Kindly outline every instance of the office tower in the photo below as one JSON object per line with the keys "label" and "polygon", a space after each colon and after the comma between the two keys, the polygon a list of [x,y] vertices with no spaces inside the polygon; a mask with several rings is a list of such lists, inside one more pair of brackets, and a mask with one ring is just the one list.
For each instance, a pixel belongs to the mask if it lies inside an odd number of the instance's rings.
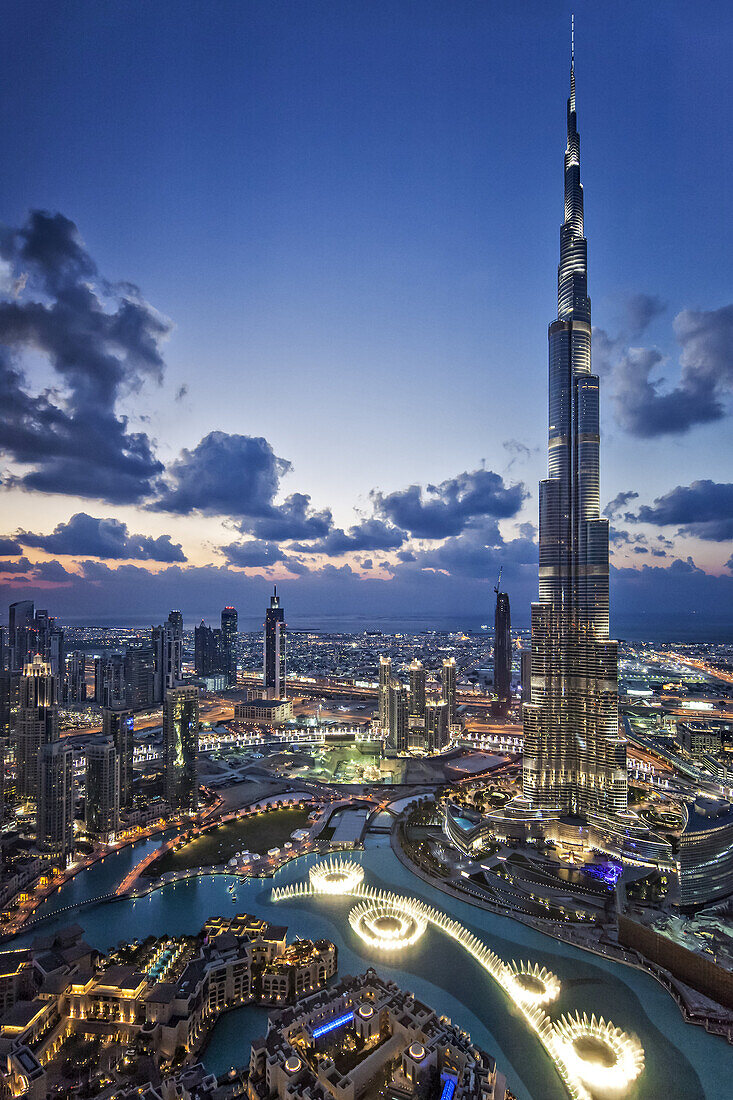
{"label": "office tower", "polygon": [[120,760],[113,743],[109,742],[87,746],[86,754],[85,793],[85,824],[87,833],[93,837],[106,843],[114,839],[119,829],[120,789]]}
{"label": "office tower", "polygon": [[510,603],[508,593],[504,592],[496,592],[494,651],[494,685],[498,702],[502,704],[509,704],[511,700],[512,647],[511,632]]}
{"label": "office tower", "polygon": [[132,711],[126,710],[104,709],[103,714],[103,733],[106,738],[111,740],[119,760],[119,805],[121,809],[128,809],[132,804],[134,773],[134,721]]}
{"label": "office tower", "polygon": [[409,705],[408,688],[393,681],[390,687],[389,696],[389,743],[392,748],[399,752],[408,750],[409,721]]}
{"label": "office tower", "polygon": [[9,668],[13,671],[21,670],[26,663],[28,655],[32,650],[35,639],[34,630],[34,618],[35,610],[33,601],[18,601],[9,606]]}
{"label": "office tower", "polygon": [[177,633],[177,623],[166,622],[165,624],[151,628],[151,642],[154,653],[155,668],[154,687],[154,698],[156,704],[163,701],[166,691],[180,682],[182,677],[182,635]]}
{"label": "office tower", "polygon": [[20,680],[22,673],[18,671],[3,670],[0,674],[0,736],[12,737],[16,727],[17,712],[19,701]]}
{"label": "office tower", "polygon": [[426,671],[419,659],[414,659],[409,666],[409,718],[421,719],[425,716],[426,698]]}
{"label": "office tower", "polygon": [[225,660],[225,669],[230,687],[237,684],[237,650],[238,628],[238,615],[236,609],[232,607],[225,607],[221,613],[221,630]]}
{"label": "office tower", "polygon": [[124,707],[134,710],[144,710],[149,709],[155,705],[155,677],[156,673],[155,654],[151,645],[135,647],[129,647],[126,651],[124,658]]}
{"label": "office tower", "polygon": [[197,767],[199,732],[199,711],[198,688],[194,686],[180,686],[169,689],[166,693],[163,708],[163,732],[165,797],[173,809],[195,812],[198,804],[198,771]]}
{"label": "office tower", "polygon": [[270,599],[270,605],[266,611],[266,620],[264,626],[264,687],[267,698],[278,699],[286,697],[286,629],[283,610],[275,586],[273,595]]}
{"label": "office tower", "polygon": [[39,754],[39,770],[37,820],[37,842],[40,849],[56,858],[64,868],[74,854],[74,795],[73,752],[69,743],[56,740],[41,747]]}
{"label": "office tower", "polygon": [[443,660],[442,667],[442,684],[441,699],[448,705],[448,722],[449,726],[455,725],[456,715],[456,671],[455,658],[451,657]]}
{"label": "office tower", "polygon": [[184,628],[183,625],[183,616],[181,610],[171,610],[168,617],[167,621],[173,630],[176,637],[183,639]]}
{"label": "office tower", "polygon": [[24,667],[19,684],[19,697],[15,728],[17,780],[17,793],[19,801],[36,800],[38,793],[39,771],[39,751],[42,746],[58,740],[57,682],[49,666],[40,655],[35,655]]}
{"label": "office tower", "polygon": [[50,666],[53,674],[61,684],[65,669],[64,633],[58,626],[55,618],[49,615],[48,610],[40,609],[35,612],[33,625],[35,633],[35,652],[40,654]]}
{"label": "office tower", "polygon": [[16,745],[14,739],[8,736],[0,736],[0,752],[2,759],[2,766],[0,776],[0,783],[2,787],[2,807],[3,817],[8,817],[17,803],[17,779],[16,756]]}
{"label": "office tower", "polygon": [[390,688],[392,680],[392,671],[391,658],[380,656],[379,671],[378,706],[378,718],[379,728],[384,731],[388,731],[389,727],[389,705]]}
{"label": "office tower", "polygon": [[194,652],[196,674],[203,677],[218,675],[227,675],[228,660],[223,632],[219,629],[212,629],[202,621],[194,630]]}
{"label": "office tower", "polygon": [[94,663],[95,700],[101,707],[121,707],[125,705],[126,697],[125,672],[124,658],[122,654],[110,654],[95,658]]}
{"label": "office tower", "polygon": [[8,630],[4,627],[0,627],[0,673],[8,669],[10,654]]}
{"label": "office tower", "polygon": [[531,649],[523,649],[520,654],[521,664],[521,676],[522,702],[531,702]]}
{"label": "office tower", "polygon": [[449,741],[449,725],[448,704],[443,701],[438,702],[431,702],[426,705],[424,721],[424,746],[426,751],[432,752],[438,751],[446,747]]}
{"label": "office tower", "polygon": [[560,232],[560,261],[558,269],[558,318],[549,325],[549,403],[548,478],[540,483],[539,601],[532,605],[532,700],[523,707],[524,731],[523,787],[525,796],[537,808],[557,808],[566,813],[625,811],[627,804],[626,747],[618,735],[617,644],[609,639],[609,523],[600,517],[599,456],[599,378],[591,373],[591,307],[587,292],[587,244],[584,236],[583,191],[580,181],[580,141],[577,128],[574,63],[572,56],[567,114],[567,142],[564,165],[565,219]]}
{"label": "office tower", "polygon": [[64,685],[64,701],[68,703],[80,703],[85,702],[87,697],[86,674],[86,655],[83,651],[75,650],[68,654],[66,658],[66,673]]}

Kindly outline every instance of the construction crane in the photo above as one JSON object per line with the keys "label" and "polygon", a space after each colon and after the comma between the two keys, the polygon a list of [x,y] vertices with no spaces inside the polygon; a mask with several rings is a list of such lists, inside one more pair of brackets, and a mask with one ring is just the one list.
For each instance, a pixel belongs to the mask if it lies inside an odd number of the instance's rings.
{"label": "construction crane", "polygon": [[503,569],[503,563],[500,567],[498,576],[497,583],[494,587],[494,592],[498,595],[500,591],[500,586]]}

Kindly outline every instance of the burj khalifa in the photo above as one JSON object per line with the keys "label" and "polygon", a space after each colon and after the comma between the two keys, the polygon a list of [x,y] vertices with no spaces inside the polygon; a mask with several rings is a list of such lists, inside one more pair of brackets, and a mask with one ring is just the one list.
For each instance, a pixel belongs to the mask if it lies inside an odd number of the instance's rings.
{"label": "burj khalifa", "polygon": [[523,707],[524,740],[523,793],[535,809],[577,815],[589,813],[616,814],[627,810],[626,742],[618,732],[617,643],[609,638],[609,526],[600,514],[600,459],[599,378],[591,371],[591,307],[587,284],[587,243],[584,233],[583,189],[580,180],[580,140],[577,125],[573,42],[567,110],[567,142],[564,160],[565,217],[560,232],[560,260],[558,268],[558,316],[549,326],[549,398],[548,477],[540,483],[539,600],[532,605],[531,701]]}

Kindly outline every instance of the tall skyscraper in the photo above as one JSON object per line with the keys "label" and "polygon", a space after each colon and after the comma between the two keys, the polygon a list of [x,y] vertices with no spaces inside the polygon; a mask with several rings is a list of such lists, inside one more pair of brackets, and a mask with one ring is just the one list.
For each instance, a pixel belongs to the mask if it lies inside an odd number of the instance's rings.
{"label": "tall skyscraper", "polygon": [[[151,629],[151,643],[154,654],[155,669],[154,680],[154,700],[157,704],[163,701],[166,691],[180,682],[182,678],[182,633],[178,633],[178,622],[175,618],[173,624],[169,621]],[[171,612],[171,615],[180,615],[180,612]]]}
{"label": "tall skyscraper", "polygon": [[125,668],[124,656],[118,653],[98,657],[94,659],[95,702],[104,707],[121,707],[125,705],[126,699]]}
{"label": "tall skyscraper", "polygon": [[9,606],[9,646],[10,650],[9,665],[10,669],[14,671],[22,669],[27,660],[28,655],[33,652],[34,634],[33,636],[35,610],[33,601],[18,601]]}
{"label": "tall skyscraper", "polygon": [[406,751],[408,747],[409,723],[409,701],[408,690],[405,686],[393,681],[390,687],[389,698],[389,745],[398,752]]}
{"label": "tall skyscraper", "polygon": [[107,843],[114,838],[119,829],[120,789],[120,760],[113,743],[109,741],[101,744],[94,744],[87,747],[86,754],[85,793],[85,822],[87,834]]}
{"label": "tall skyscraper", "polygon": [[165,797],[174,810],[179,810],[195,812],[198,805],[198,776],[199,704],[198,687],[182,685],[169,689],[166,693],[163,708],[163,736]]}
{"label": "tall skyscraper", "polygon": [[531,649],[522,649],[521,654],[521,676],[522,698],[522,702],[531,702]]}
{"label": "tall skyscraper", "polygon": [[392,671],[391,658],[380,656],[379,671],[378,706],[378,721],[380,729],[387,732],[389,728],[389,712],[390,704],[389,700],[392,677]]}
{"label": "tall skyscraper", "polygon": [[132,801],[134,774],[134,721],[132,711],[126,710],[103,709],[103,732],[106,738],[111,739],[119,760],[119,804],[121,809],[130,808]]}
{"label": "tall skyscraper", "polygon": [[221,631],[226,668],[225,669],[229,685],[235,687],[237,680],[237,649],[238,627],[238,615],[236,609],[232,607],[225,607],[221,613]]}
{"label": "tall skyscraper", "polygon": [[50,668],[40,655],[36,655],[24,667],[19,686],[19,699],[15,725],[17,780],[17,793],[19,801],[36,800],[38,796],[39,770],[39,753],[42,746],[58,740],[58,722],[57,681]]}
{"label": "tall skyscraper", "polygon": [[85,702],[87,697],[86,672],[86,655],[84,651],[74,650],[66,656],[66,672],[64,684],[64,701],[70,703],[78,703]]}
{"label": "tall skyscraper", "polygon": [[156,674],[155,655],[153,648],[149,645],[137,647],[129,647],[126,651],[124,658],[124,692],[125,706],[134,710],[142,710],[151,708],[155,703],[155,678]]}
{"label": "tall skyscraper", "polygon": [[426,698],[426,671],[420,660],[414,659],[409,666],[409,714],[411,719],[421,719],[425,716]]}
{"label": "tall skyscraper", "polygon": [[584,234],[583,190],[580,180],[580,141],[577,129],[574,60],[571,55],[570,94],[567,104],[567,141],[564,163],[565,219],[560,232],[560,261],[558,269],[558,318],[549,325],[549,477],[540,484],[539,601],[532,605],[532,700],[523,707],[524,729],[523,787],[525,796],[537,808],[557,808],[566,813],[625,811],[627,803],[626,746],[618,735],[617,644],[609,639],[609,522],[600,516],[599,457],[599,378],[591,373],[591,308],[587,290],[587,244]]}
{"label": "tall skyscraper", "polygon": [[37,842],[40,849],[57,859],[61,867],[66,866],[74,853],[74,799],[73,750],[67,742],[58,740],[43,745],[39,753],[38,803],[36,816],[37,830]]}
{"label": "tall skyscraper", "polygon": [[449,738],[448,704],[442,701],[437,702],[431,702],[426,705],[424,723],[424,749],[429,752],[435,752],[447,746]]}
{"label": "tall skyscraper", "polygon": [[510,605],[508,593],[497,591],[495,611],[494,662],[494,685],[499,704],[508,704],[511,700],[511,685],[512,651]]}
{"label": "tall skyscraper", "polygon": [[268,698],[278,699],[286,697],[286,627],[284,619],[284,610],[280,603],[275,586],[273,595],[270,599],[270,605],[267,609],[264,627],[264,687]]}
{"label": "tall skyscraper", "polygon": [[443,660],[442,667],[442,688],[441,695],[442,701],[446,703],[448,707],[448,722],[449,726],[455,724],[456,716],[456,669],[455,658],[451,657]]}
{"label": "tall skyscraper", "polygon": [[182,639],[184,631],[183,616],[181,610],[170,610],[167,622],[172,628],[177,638]]}
{"label": "tall skyscraper", "polygon": [[218,629],[213,629],[205,624],[203,620],[194,630],[194,648],[195,668],[197,675],[207,677],[219,674],[227,676],[227,658],[223,633]]}

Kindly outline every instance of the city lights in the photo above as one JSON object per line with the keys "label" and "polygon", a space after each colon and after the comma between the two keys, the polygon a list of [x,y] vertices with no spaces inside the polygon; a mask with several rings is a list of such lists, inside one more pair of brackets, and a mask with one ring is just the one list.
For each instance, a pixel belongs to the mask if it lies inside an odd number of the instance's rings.
{"label": "city lights", "polygon": [[345,894],[350,892],[363,881],[364,876],[363,867],[354,861],[337,858],[332,858],[318,863],[311,867],[309,873],[311,887],[316,893],[335,894]]}

